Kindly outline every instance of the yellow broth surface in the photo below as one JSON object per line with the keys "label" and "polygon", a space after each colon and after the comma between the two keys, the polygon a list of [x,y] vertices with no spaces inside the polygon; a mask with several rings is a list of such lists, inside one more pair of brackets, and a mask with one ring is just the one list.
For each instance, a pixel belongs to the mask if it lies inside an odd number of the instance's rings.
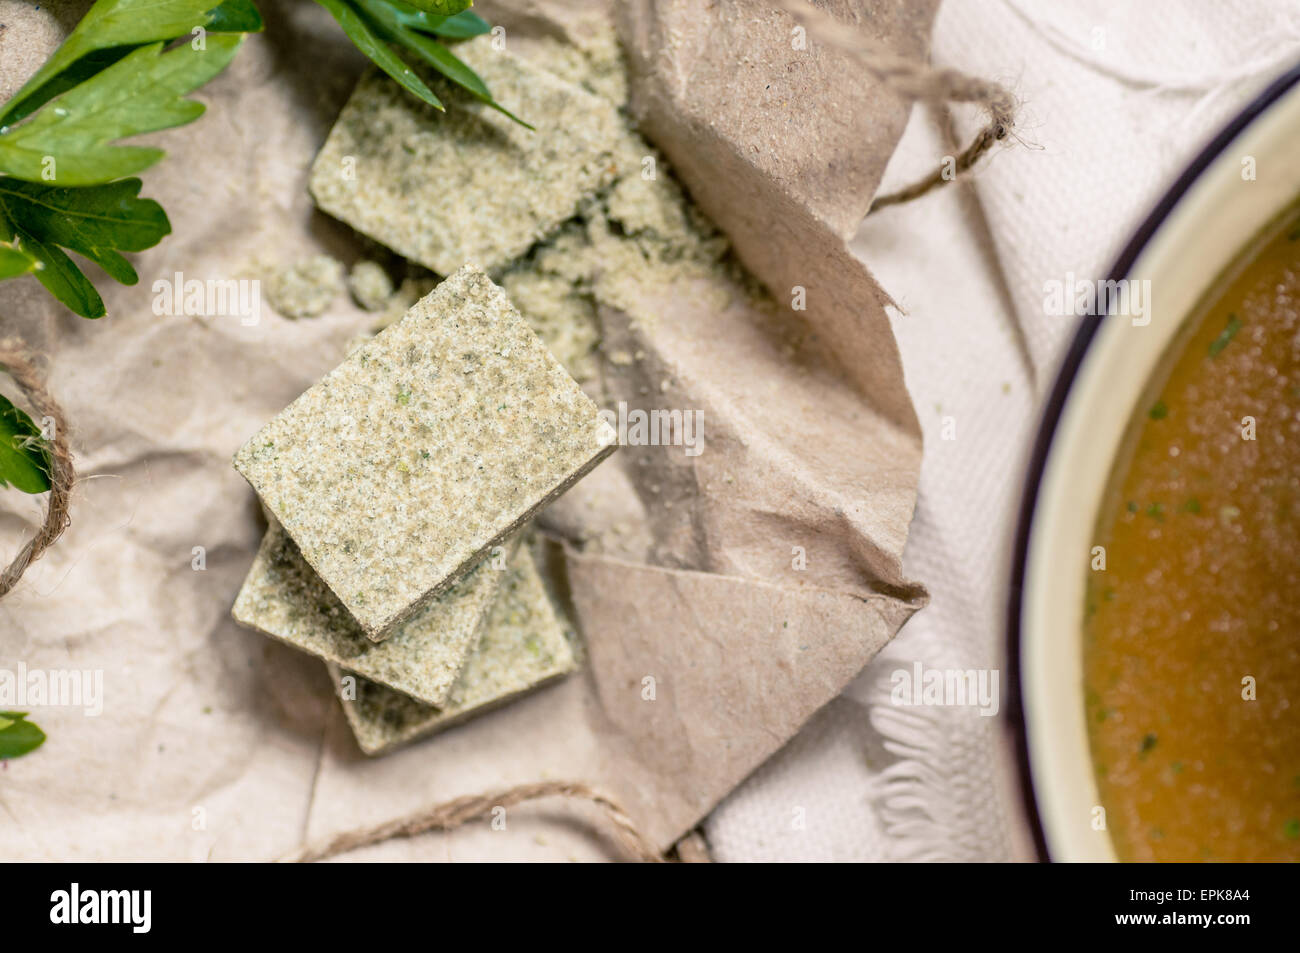
{"label": "yellow broth surface", "polygon": [[1106,569],[1090,566],[1085,643],[1085,693],[1092,755],[1108,829],[1121,859],[1135,861],[1300,861],[1300,231],[1294,219],[1269,239],[1210,297],[1157,399],[1141,409],[1131,461],[1112,487],[1099,522]]}

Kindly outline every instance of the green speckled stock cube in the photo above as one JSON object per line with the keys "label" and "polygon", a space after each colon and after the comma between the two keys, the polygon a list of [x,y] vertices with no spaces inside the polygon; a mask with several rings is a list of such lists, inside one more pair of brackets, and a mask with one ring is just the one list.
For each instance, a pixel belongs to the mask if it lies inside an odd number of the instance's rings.
{"label": "green speckled stock cube", "polygon": [[374,682],[431,705],[443,704],[482,633],[483,625],[505,575],[506,548],[496,551],[399,627],[392,637],[378,644],[367,638],[350,614],[299,553],[298,548],[279,525],[272,522],[232,609],[233,617],[242,624],[330,662],[338,663]]}
{"label": "green speckled stock cube", "polygon": [[330,670],[358,744],[367,755],[379,754],[489,710],[568,673],[576,668],[576,659],[527,549],[522,547],[512,556],[499,595],[491,610],[479,644],[469,657],[459,678],[442,708],[424,705],[362,677],[355,678],[355,698],[349,697],[349,685],[342,680],[350,674],[331,662]]}
{"label": "green speckled stock cube", "polygon": [[446,106],[445,114],[423,104],[382,73],[374,70],[360,81],[313,164],[308,186],[320,208],[402,255],[446,276],[470,259],[494,273],[574,215],[582,199],[612,182],[616,171],[615,153],[624,127],[613,104],[551,74],[492,47],[491,38],[485,37],[457,46],[457,54],[485,80],[496,101],[538,128],[534,133],[459,88],[435,78],[430,81]]}
{"label": "green speckled stock cube", "polygon": [[233,461],[298,547],[302,555],[373,641],[382,641],[548,503],[616,449],[616,433],[487,275],[467,265],[414,305],[403,318],[360,347],[280,413],[241,448]]}

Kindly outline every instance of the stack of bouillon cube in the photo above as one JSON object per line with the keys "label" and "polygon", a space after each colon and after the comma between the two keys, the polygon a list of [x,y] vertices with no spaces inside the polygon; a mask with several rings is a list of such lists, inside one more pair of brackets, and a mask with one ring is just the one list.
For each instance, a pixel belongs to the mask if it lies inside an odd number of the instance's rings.
{"label": "stack of bouillon cube", "polygon": [[464,718],[573,670],[574,655],[529,553],[516,537],[533,515],[616,449],[616,433],[487,275],[468,264],[414,305],[402,319],[363,344],[259,431],[236,455],[234,465],[261,497],[270,526],[233,609],[236,620],[327,661],[359,744],[369,754],[379,753]]}

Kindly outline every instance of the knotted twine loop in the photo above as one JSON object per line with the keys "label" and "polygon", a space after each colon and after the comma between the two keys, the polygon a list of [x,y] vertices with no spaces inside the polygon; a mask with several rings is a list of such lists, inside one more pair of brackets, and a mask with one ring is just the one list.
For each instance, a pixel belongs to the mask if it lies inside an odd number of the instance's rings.
{"label": "knotted twine loop", "polygon": [[854,57],[875,77],[900,95],[934,104],[968,103],[980,106],[989,114],[989,121],[958,156],[954,157],[951,169],[942,164],[925,177],[898,191],[876,197],[869,208],[868,215],[888,206],[910,201],[964,174],[997,142],[1006,138],[1013,128],[1017,104],[1014,96],[999,84],[950,69],[935,69],[921,62],[896,54],[882,43],[856,30],[803,0],[777,0],[778,6],[802,25],[809,36]]}
{"label": "knotted twine loop", "polygon": [[461,797],[423,809],[411,815],[370,828],[343,833],[317,845],[305,847],[283,858],[280,862],[314,862],[399,837],[411,837],[431,831],[450,831],[470,821],[485,817],[498,808],[508,808],[527,801],[548,797],[562,797],[588,800],[598,806],[609,824],[614,844],[625,859],[637,862],[659,863],[666,860],[651,841],[640,832],[626,813],[613,799],[582,782],[546,781],[520,785],[501,791]]}
{"label": "knotted twine loop", "polygon": [[10,376],[24,395],[37,420],[48,419],[53,422],[53,439],[49,446],[51,462],[50,485],[44,521],[37,531],[0,575],[0,599],[13,588],[31,563],[36,560],[55,542],[70,523],[69,510],[71,492],[75,477],[67,436],[67,428],[62,409],[46,389],[42,377],[36,370],[34,357],[21,340],[9,338],[0,341],[0,368]]}

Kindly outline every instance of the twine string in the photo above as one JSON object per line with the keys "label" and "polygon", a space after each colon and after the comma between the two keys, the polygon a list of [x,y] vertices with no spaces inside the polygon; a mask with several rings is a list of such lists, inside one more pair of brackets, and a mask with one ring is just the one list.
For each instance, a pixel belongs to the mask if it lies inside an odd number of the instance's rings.
{"label": "twine string", "polygon": [[997,142],[1006,138],[1013,129],[1017,103],[1012,93],[997,83],[950,69],[938,69],[916,60],[898,55],[881,42],[854,29],[804,0],[777,0],[777,5],[804,27],[808,36],[855,58],[876,78],[901,96],[934,104],[965,103],[981,106],[988,114],[988,122],[953,160],[950,170],[944,162],[920,179],[894,192],[877,196],[869,208],[868,215],[886,207],[910,201],[965,174]]}
{"label": "twine string", "polygon": [[0,369],[8,373],[23,394],[38,420],[53,420],[53,440],[49,442],[51,464],[50,479],[51,488],[48,494],[44,520],[34,535],[22,548],[0,575],[0,599],[13,589],[30,564],[38,559],[59,537],[69,524],[70,496],[75,477],[68,441],[66,423],[62,409],[46,388],[42,376],[37,370],[34,356],[20,339],[11,338],[0,341]]}
{"label": "twine string", "polygon": [[285,862],[314,862],[399,837],[407,838],[433,831],[450,831],[468,822],[488,816],[496,810],[547,797],[575,798],[588,801],[599,807],[608,826],[613,843],[621,856],[630,861],[656,863],[666,861],[654,844],[640,832],[622,807],[610,797],[582,782],[564,781],[544,781],[520,785],[500,791],[460,797],[422,809],[410,815],[369,828],[345,832],[316,845],[304,847],[281,859]]}

